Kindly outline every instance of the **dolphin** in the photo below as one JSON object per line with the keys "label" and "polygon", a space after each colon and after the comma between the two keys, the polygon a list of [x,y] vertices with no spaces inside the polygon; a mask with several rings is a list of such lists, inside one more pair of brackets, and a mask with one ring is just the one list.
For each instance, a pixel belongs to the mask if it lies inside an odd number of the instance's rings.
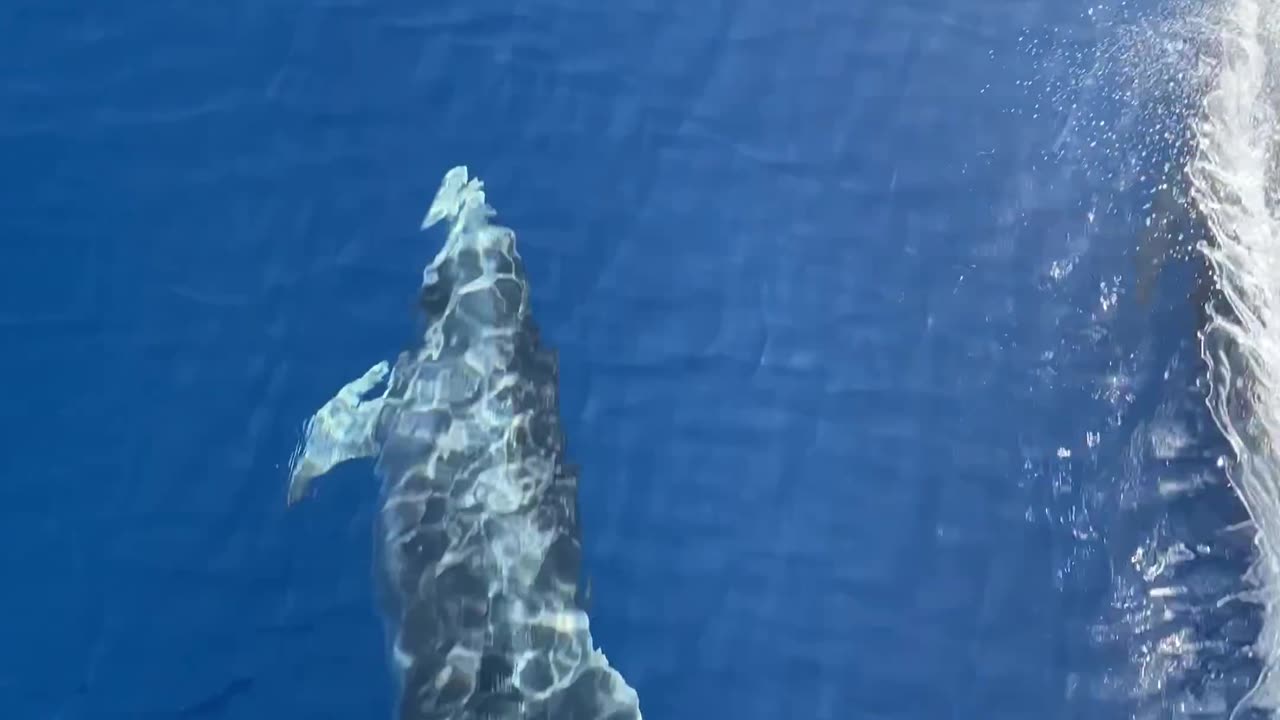
{"label": "dolphin", "polygon": [[397,684],[398,720],[641,720],[637,694],[593,644],[579,591],[581,549],[578,521],[576,469],[566,461],[558,408],[557,359],[541,342],[531,315],[528,284],[513,230],[489,222],[496,212],[487,204],[482,182],[460,166],[447,171],[421,226],[425,229],[444,220],[450,225],[444,246],[423,272],[420,300],[427,322],[421,341],[390,364],[383,360],[342,388],[305,423],[302,439],[290,462],[289,504],[305,496],[313,480],[344,461],[373,457],[380,482],[375,571],[386,617],[389,652]]}
{"label": "dolphin", "polygon": [[[1169,173],[1155,191],[1153,201],[1143,229],[1139,234],[1134,255],[1135,276],[1134,295],[1140,307],[1149,308],[1160,294],[1165,275],[1175,264],[1185,263],[1191,276],[1174,282],[1178,296],[1170,298],[1170,303],[1186,298],[1195,309],[1200,334],[1212,324],[1215,317],[1231,312],[1221,291],[1216,271],[1208,257],[1208,250],[1217,245],[1217,239],[1210,230],[1201,208],[1192,196],[1192,180],[1184,167]],[[1173,289],[1166,286],[1164,293]]]}

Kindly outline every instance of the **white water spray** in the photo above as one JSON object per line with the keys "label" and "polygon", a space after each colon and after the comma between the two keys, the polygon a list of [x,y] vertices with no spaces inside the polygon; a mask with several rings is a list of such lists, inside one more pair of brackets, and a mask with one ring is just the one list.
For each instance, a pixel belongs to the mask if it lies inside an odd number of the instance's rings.
{"label": "white water spray", "polygon": [[1228,475],[1255,524],[1258,555],[1251,578],[1260,591],[1252,598],[1231,598],[1226,601],[1256,600],[1265,606],[1264,626],[1255,648],[1263,665],[1260,680],[1242,706],[1280,711],[1280,507],[1280,362],[1280,225],[1275,208],[1280,175],[1277,171],[1278,113],[1277,81],[1280,77],[1280,4],[1273,0],[1226,0],[1213,14],[1218,46],[1205,53],[1203,62],[1212,78],[1195,128],[1196,152],[1189,169],[1193,198],[1209,229],[1209,238],[1200,245],[1211,266],[1220,300],[1209,308],[1210,320],[1202,336],[1202,351],[1211,375],[1210,410],[1235,453]]}

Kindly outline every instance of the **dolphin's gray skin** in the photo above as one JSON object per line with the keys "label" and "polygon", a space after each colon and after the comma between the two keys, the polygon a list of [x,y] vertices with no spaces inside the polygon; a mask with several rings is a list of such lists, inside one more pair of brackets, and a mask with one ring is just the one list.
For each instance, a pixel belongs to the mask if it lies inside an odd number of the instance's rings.
{"label": "dolphin's gray skin", "polygon": [[[444,248],[424,271],[421,301],[429,319],[421,346],[400,355],[393,368],[383,361],[343,388],[307,422],[304,439],[291,463],[290,503],[302,497],[313,479],[345,460],[373,456],[382,482],[377,568],[386,602],[392,655],[399,682],[397,717],[401,720],[641,720],[636,693],[592,645],[587,616],[577,601],[580,563],[575,470],[566,463],[558,412],[556,359],[539,341],[530,313],[527,282],[512,230],[488,223],[494,211],[486,204],[481,182],[460,166],[448,171],[422,225],[423,229],[445,219],[451,224]],[[385,381],[381,394],[370,393]]]}
{"label": "dolphin's gray skin", "polygon": [[1136,272],[1135,299],[1144,307],[1150,306],[1158,292],[1162,276],[1175,261],[1190,262],[1194,276],[1188,297],[1195,309],[1198,318],[1197,327],[1202,330],[1210,324],[1213,313],[1230,312],[1219,289],[1214,270],[1203,249],[1196,249],[1202,244],[1209,246],[1216,244],[1216,239],[1210,231],[1197,203],[1190,196],[1191,181],[1184,171],[1174,171],[1157,189],[1145,227],[1138,239],[1134,259]]}

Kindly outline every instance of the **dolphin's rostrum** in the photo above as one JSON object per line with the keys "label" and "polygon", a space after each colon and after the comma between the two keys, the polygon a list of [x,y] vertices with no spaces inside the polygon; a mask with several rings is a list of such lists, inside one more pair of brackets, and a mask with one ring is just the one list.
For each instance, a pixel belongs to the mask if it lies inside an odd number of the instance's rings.
{"label": "dolphin's rostrum", "polygon": [[381,481],[377,566],[387,610],[392,659],[399,683],[398,716],[401,720],[640,720],[637,694],[592,644],[587,617],[577,600],[581,555],[577,518],[577,473],[566,461],[558,412],[556,358],[539,340],[530,312],[527,282],[512,230],[491,223],[482,183],[459,166],[448,171],[423,222],[423,229],[445,219],[450,225],[445,245],[423,274],[421,301],[428,320],[421,346],[402,353],[393,367],[381,361],[340,391],[306,423],[305,437],[291,463],[290,503],[304,496],[311,481],[349,458],[375,457]]}

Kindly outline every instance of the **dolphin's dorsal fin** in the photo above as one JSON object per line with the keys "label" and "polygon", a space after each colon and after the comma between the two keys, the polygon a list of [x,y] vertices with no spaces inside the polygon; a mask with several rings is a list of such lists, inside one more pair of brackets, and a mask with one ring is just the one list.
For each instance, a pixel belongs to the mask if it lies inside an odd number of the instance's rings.
{"label": "dolphin's dorsal fin", "polygon": [[344,461],[373,456],[378,452],[378,444],[374,436],[374,426],[385,401],[385,396],[378,396],[366,400],[361,399],[386,378],[389,372],[389,364],[385,360],[372,367],[359,378],[345,385],[306,422],[304,436],[290,462],[289,504],[295,503],[305,494],[313,479],[322,475]]}

